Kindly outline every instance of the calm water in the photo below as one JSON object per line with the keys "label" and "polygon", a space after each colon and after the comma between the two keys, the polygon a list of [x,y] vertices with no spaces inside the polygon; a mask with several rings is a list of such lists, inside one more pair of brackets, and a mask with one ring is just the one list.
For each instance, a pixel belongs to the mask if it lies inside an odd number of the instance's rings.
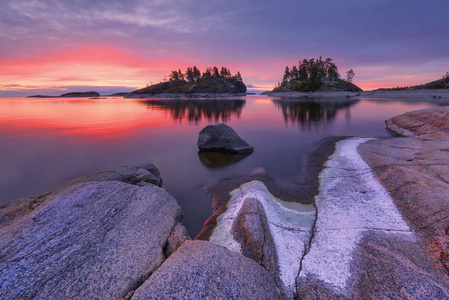
{"label": "calm water", "polygon": [[[184,225],[188,228],[191,236],[195,236],[211,213],[211,201],[205,194],[203,188],[221,179],[243,175],[258,167],[264,167],[273,175],[284,179],[297,180],[304,155],[320,140],[329,136],[346,136],[385,137],[389,135],[384,128],[384,120],[404,112],[434,106],[430,102],[408,103],[398,100],[389,102],[363,99],[359,101],[344,99],[310,101],[273,99],[265,96],[248,96],[241,99],[205,100],[149,100],[114,98],[94,99],[77,98],[51,99],[0,98],[0,203],[19,197],[36,196],[75,178],[98,171],[122,165],[144,162],[152,162],[160,169],[164,187],[178,200],[185,213]],[[249,143],[255,147],[255,152],[248,157],[216,157],[208,155],[199,155],[196,145],[199,131],[207,125],[221,122],[229,124]]]}

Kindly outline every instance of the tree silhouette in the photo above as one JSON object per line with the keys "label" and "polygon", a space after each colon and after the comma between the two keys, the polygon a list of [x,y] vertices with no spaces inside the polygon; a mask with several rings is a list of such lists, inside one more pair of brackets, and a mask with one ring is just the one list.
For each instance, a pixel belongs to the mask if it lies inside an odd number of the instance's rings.
{"label": "tree silhouette", "polygon": [[346,81],[351,83],[355,75],[354,71],[351,69],[345,73],[347,74]]}

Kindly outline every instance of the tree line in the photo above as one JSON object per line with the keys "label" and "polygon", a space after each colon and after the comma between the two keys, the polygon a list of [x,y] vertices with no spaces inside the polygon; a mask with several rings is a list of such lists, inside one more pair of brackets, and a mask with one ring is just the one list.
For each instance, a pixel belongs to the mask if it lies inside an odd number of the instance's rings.
{"label": "tree line", "polygon": [[290,68],[286,65],[283,78],[281,83],[286,83],[291,80],[310,81],[319,81],[323,78],[326,77],[330,79],[339,79],[340,75],[338,72],[338,68],[331,58],[326,58],[324,61],[320,56],[318,60],[313,58],[300,61],[298,66],[294,66]]}
{"label": "tree line", "polygon": [[232,75],[230,69],[222,66],[220,70],[215,66],[211,68],[209,66],[202,74],[196,66],[192,67],[188,67],[185,72],[182,72],[181,69],[173,71],[171,73],[169,76],[169,81],[177,81],[196,82],[202,79],[210,78],[214,77],[215,78],[232,78],[237,80],[243,82],[242,77],[239,71],[234,75]]}
{"label": "tree line", "polygon": [[[321,82],[321,78],[327,78],[331,80],[335,80],[340,79],[340,75],[338,71],[338,68],[331,58],[326,58],[324,61],[321,56],[317,59],[313,58],[309,59],[304,59],[299,62],[298,66],[294,65],[294,66],[290,68],[286,66],[281,84],[285,84],[292,80],[298,80],[302,82]],[[355,74],[352,69],[346,72],[346,81],[351,82]]]}

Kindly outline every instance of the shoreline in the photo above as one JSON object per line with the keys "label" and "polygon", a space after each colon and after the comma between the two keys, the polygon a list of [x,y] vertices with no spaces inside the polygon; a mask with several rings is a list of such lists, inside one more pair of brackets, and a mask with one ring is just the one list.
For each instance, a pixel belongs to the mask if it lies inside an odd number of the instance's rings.
{"label": "shoreline", "polygon": [[269,97],[280,98],[332,98],[336,97],[357,98],[425,98],[444,99],[449,100],[449,89],[444,89],[440,90],[421,90],[399,91],[364,91],[360,92],[338,91],[316,92],[279,92],[275,93],[269,92],[262,94]]}
{"label": "shoreline", "polygon": [[161,93],[159,94],[131,94],[123,96],[123,98],[138,99],[155,99],[176,98],[188,98],[186,99],[195,98],[216,98],[245,97],[247,93]]}

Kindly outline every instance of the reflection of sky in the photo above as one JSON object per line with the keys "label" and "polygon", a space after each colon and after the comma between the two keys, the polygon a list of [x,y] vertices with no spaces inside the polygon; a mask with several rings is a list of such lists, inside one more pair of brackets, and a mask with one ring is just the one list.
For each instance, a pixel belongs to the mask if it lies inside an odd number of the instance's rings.
{"label": "reflection of sky", "polygon": [[445,0],[423,1],[342,1],[324,0],[319,2],[306,0],[296,1],[171,1],[95,1],[87,0],[75,1],[51,0],[33,1],[3,1],[0,17],[0,96],[23,90],[25,94],[60,94],[59,89],[84,90],[88,85],[106,93],[143,87],[148,83],[161,81],[172,70],[196,64],[202,71],[207,66],[228,66],[232,72],[240,71],[245,82],[257,91],[271,89],[281,78],[285,65],[293,66],[300,59],[320,56],[333,58],[339,67],[342,75],[351,68],[355,70],[355,83],[364,89],[422,83],[441,78],[449,64],[449,34],[446,28],[449,2]]}

